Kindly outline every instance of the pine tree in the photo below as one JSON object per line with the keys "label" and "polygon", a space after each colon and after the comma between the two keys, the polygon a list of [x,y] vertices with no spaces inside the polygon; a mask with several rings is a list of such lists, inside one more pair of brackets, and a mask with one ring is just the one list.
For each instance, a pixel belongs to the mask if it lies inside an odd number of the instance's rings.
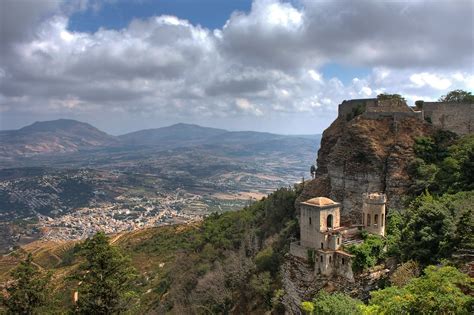
{"label": "pine tree", "polygon": [[13,284],[6,288],[7,293],[5,297],[2,297],[2,304],[6,309],[8,314],[37,314],[41,313],[41,308],[47,304],[48,298],[48,292],[47,287],[49,283],[51,276],[50,274],[39,271],[37,267],[33,264],[32,255],[28,254],[27,258],[18,265],[12,272]]}
{"label": "pine tree", "polygon": [[103,232],[99,232],[94,236],[86,240],[82,246],[78,254],[85,259],[74,276],[75,279],[79,281],[77,290],[78,292],[78,298],[77,303],[74,307],[74,312],[81,314],[118,314],[126,310],[135,295],[132,289],[132,282],[135,277],[135,270],[131,266],[127,257],[123,255],[118,248],[109,244],[109,239]]}

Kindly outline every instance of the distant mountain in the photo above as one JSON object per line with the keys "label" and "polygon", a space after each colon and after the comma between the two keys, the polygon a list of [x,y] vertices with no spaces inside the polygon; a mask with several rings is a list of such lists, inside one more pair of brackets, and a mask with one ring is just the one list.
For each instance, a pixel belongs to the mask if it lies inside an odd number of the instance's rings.
{"label": "distant mountain", "polygon": [[[133,155],[133,159],[143,158],[144,152],[152,150],[154,152],[192,147],[199,147],[238,156],[251,156],[259,152],[298,152],[299,147],[313,146],[315,142],[319,143],[320,135],[281,135],[263,132],[245,131],[230,131],[190,124],[181,123],[161,128],[141,130],[116,137],[108,134],[86,123],[67,119],[60,119],[51,121],[37,122],[17,130],[0,131],[0,167],[16,167],[22,164],[19,159],[40,159],[41,163],[34,163],[30,165],[54,164],[59,159],[84,159],[89,160],[100,157],[104,159],[101,163],[108,164],[107,160],[113,156],[123,157]],[[63,153],[76,153],[73,158],[71,154],[66,155]]]}
{"label": "distant mountain", "polygon": [[181,123],[160,128],[142,130],[119,136],[123,144],[132,145],[154,145],[163,146],[168,148],[199,144],[203,143],[207,139],[221,134],[228,133],[226,130],[206,127],[204,127],[192,124],[186,124]]}
{"label": "distant mountain", "polygon": [[319,135],[310,135],[292,136],[275,134],[263,132],[247,131],[230,131],[222,129],[211,128],[190,124],[179,123],[171,126],[153,129],[142,130],[119,136],[123,144],[137,146],[159,146],[164,149],[170,149],[180,147],[203,145],[247,145],[280,140],[296,140],[296,138],[318,140]]}
{"label": "distant mountain", "polygon": [[0,157],[10,159],[17,157],[27,157],[42,154],[64,153],[73,152],[100,147],[115,145],[119,143],[118,139],[86,123],[67,119],[60,119],[51,121],[37,122],[17,130],[0,131]]}

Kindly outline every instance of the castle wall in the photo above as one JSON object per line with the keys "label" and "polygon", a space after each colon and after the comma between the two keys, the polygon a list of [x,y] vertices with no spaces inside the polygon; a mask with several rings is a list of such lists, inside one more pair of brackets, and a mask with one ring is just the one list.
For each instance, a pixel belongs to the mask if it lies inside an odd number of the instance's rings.
{"label": "castle wall", "polygon": [[376,119],[389,117],[400,120],[406,117],[415,117],[422,119],[423,115],[421,111],[415,111],[407,105],[405,101],[396,99],[357,99],[353,100],[345,101],[339,106],[338,116],[347,120],[354,114],[354,112],[358,107],[363,106],[364,111],[361,115],[365,118],[372,119]]}
{"label": "castle wall", "polygon": [[406,103],[405,101],[397,99],[382,99],[380,100],[375,101],[377,102],[372,102],[367,104],[367,112],[374,112],[395,113],[412,113],[413,111]]}
{"label": "castle wall", "polygon": [[354,278],[352,267],[352,257],[349,255],[344,254],[340,252],[336,252],[334,256],[334,264],[333,268],[335,272],[336,275],[341,276],[353,282]]}
{"label": "castle wall", "polygon": [[425,119],[430,121],[435,127],[454,132],[461,135],[469,134],[474,132],[474,104],[443,103],[441,102],[423,102],[423,115]]}
{"label": "castle wall", "polygon": [[301,246],[317,249],[321,249],[321,243],[323,244],[323,248],[328,248],[328,236],[320,232],[325,232],[328,230],[327,225],[327,219],[328,215],[332,215],[333,224],[333,228],[336,228],[340,226],[340,206],[322,207],[314,207],[303,204],[302,203],[300,215],[300,234]]}
{"label": "castle wall", "polygon": [[300,258],[306,260],[308,259],[308,248],[303,246],[301,246],[300,242],[293,242],[291,243],[290,244],[290,254],[292,255]]}
{"label": "castle wall", "polygon": [[375,111],[373,112],[366,112],[361,115],[363,117],[367,119],[375,119],[388,118],[392,118],[396,121],[399,121],[405,118],[410,117],[415,117],[421,120],[423,119],[423,114],[421,111],[401,112],[385,112]]}
{"label": "castle wall", "polygon": [[346,100],[341,103],[338,108],[338,116],[343,118],[345,119],[348,115],[352,115],[353,111],[359,106],[365,106],[365,108],[372,106],[375,106],[376,101],[375,97],[374,99],[360,99]]}
{"label": "castle wall", "polygon": [[324,276],[331,277],[335,275],[343,277],[350,281],[354,281],[354,276],[352,268],[352,255],[339,251],[331,251],[317,250],[315,253],[315,274],[320,274]]}
{"label": "castle wall", "polygon": [[315,254],[315,272],[326,276],[331,276],[334,272],[334,267],[333,269],[334,262],[333,257],[334,259],[334,253],[335,252],[331,251],[318,250]]}
{"label": "castle wall", "polygon": [[322,237],[322,236],[319,230],[320,222],[320,216],[317,210],[312,207],[303,204],[301,207],[300,218],[300,238],[301,246],[312,248],[320,248],[320,243],[325,241]]}
{"label": "castle wall", "polygon": [[335,207],[333,208],[328,208],[324,209],[324,208],[319,211],[320,215],[320,231],[325,232],[328,230],[327,221],[327,217],[332,214],[333,220],[332,228],[336,228],[340,227],[340,207]]}

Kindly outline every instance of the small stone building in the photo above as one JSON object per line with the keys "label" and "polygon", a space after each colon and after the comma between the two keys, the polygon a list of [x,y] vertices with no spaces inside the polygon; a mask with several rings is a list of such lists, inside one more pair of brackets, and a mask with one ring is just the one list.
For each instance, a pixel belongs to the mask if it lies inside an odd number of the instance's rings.
{"label": "small stone building", "polygon": [[307,260],[314,259],[314,265],[315,273],[325,276],[341,276],[353,281],[352,261],[353,255],[344,251],[343,246],[360,243],[362,242],[360,235],[362,230],[367,230],[367,232],[383,236],[385,235],[385,212],[386,198],[385,194],[375,193],[363,195],[363,207],[361,213],[363,217],[363,225],[354,225],[345,227],[340,225],[340,204],[326,197],[321,197],[313,198],[301,203],[300,220],[300,241],[291,243],[290,246],[290,253],[295,256]]}

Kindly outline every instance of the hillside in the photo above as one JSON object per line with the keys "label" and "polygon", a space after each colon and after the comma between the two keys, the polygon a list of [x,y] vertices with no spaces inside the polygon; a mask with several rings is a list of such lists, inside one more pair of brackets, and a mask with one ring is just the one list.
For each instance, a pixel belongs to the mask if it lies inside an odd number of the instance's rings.
{"label": "hillside", "polygon": [[195,145],[203,143],[207,139],[214,136],[228,132],[226,130],[206,127],[202,127],[197,125],[180,123],[175,125],[159,128],[142,130],[118,136],[124,144],[131,145],[149,145],[158,146],[166,148],[180,147],[190,145]]}
{"label": "hillside", "polygon": [[115,137],[107,134],[94,127],[89,124],[73,120],[63,119],[53,121],[37,122],[17,130],[0,131],[0,158],[8,160],[18,157],[27,157],[44,154],[53,154],[68,153],[100,147],[117,145],[118,141]]}
{"label": "hillside", "polygon": [[247,153],[254,155],[263,150],[268,153],[280,152],[295,153],[305,150],[314,150],[314,145],[319,143],[320,135],[306,135],[294,136],[248,131],[237,131],[233,132],[225,130],[181,123],[161,128],[141,130],[116,137],[108,134],[86,123],[65,119],[50,121],[38,122],[17,130],[0,131],[0,168],[14,168],[26,166],[57,166],[63,164],[69,168],[79,165],[88,167],[91,163],[103,166],[117,160],[144,160],[161,152],[174,149],[191,148],[200,150],[217,151],[213,155],[222,152],[242,156],[236,152],[245,149]]}

